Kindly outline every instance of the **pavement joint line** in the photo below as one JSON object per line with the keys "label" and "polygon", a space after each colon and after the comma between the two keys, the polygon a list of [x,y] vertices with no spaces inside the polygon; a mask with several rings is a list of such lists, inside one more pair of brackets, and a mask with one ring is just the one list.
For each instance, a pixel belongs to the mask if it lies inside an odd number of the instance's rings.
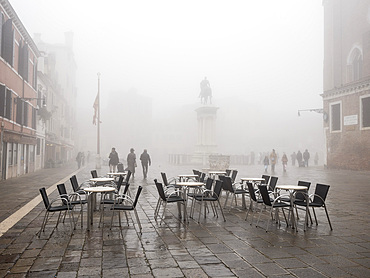
{"label": "pavement joint line", "polygon": [[[38,194],[35,198],[30,201],[15,212],[0,223],[0,238],[5,233],[11,228],[26,215],[42,201],[40,194]],[[56,190],[58,184],[64,183],[68,180],[71,175],[74,175],[78,173],[78,172],[83,169],[78,169],[78,170],[69,175],[68,175],[49,187],[48,187],[46,191],[48,195],[52,194],[54,190]]]}

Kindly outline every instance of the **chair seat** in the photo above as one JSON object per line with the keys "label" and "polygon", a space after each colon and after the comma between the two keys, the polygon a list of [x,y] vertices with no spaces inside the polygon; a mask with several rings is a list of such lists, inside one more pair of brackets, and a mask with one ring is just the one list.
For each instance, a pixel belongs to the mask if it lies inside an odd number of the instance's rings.
{"label": "chair seat", "polygon": [[61,206],[57,206],[49,207],[48,210],[50,212],[55,212],[67,210],[72,210],[74,206],[72,205],[66,206],[68,205],[59,205]]}
{"label": "chair seat", "polygon": [[171,196],[166,199],[166,200],[168,203],[175,202],[184,201],[184,199],[182,197],[178,196]]}
{"label": "chair seat", "polygon": [[247,190],[243,189],[235,189],[234,194],[248,194],[249,192]]}
{"label": "chair seat", "polygon": [[274,208],[289,207],[290,205],[290,204],[283,202],[275,202],[273,205]]}
{"label": "chair seat", "polygon": [[69,202],[73,205],[87,204],[87,200],[83,200],[79,201],[80,200],[77,200]]}
{"label": "chair seat", "polygon": [[134,210],[134,207],[131,205],[115,205],[113,209],[113,207],[111,207],[111,210]]}
{"label": "chair seat", "polygon": [[216,201],[219,199],[215,197],[205,196],[203,197],[201,196],[197,197],[194,198],[198,201],[203,201],[201,200],[206,201]]}
{"label": "chair seat", "polygon": [[[309,202],[309,206],[312,207],[321,207],[324,205],[321,203],[313,202]],[[295,201],[294,204],[301,206],[305,206],[307,205],[306,201]]]}

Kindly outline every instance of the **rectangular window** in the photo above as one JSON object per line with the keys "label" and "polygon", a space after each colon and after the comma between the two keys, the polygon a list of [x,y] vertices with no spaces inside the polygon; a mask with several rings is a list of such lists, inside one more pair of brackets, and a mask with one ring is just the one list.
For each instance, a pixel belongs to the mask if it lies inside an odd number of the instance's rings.
{"label": "rectangular window", "polygon": [[40,141],[42,140],[39,138],[37,138],[37,146],[36,144],[37,148],[36,153],[37,155],[41,155],[40,154],[41,149],[40,151],[41,146],[40,142],[41,143]]}
{"label": "rectangular window", "polygon": [[363,97],[361,100],[362,118],[362,128],[370,128],[370,96],[366,96],[368,97]]}
{"label": "rectangular window", "polygon": [[13,143],[8,143],[8,148],[9,146],[8,152],[9,156],[8,157],[8,164],[9,166],[13,165]]}
{"label": "rectangular window", "polygon": [[12,92],[11,90],[7,88],[6,93],[5,111],[5,117],[9,119],[10,121],[12,118],[12,104],[13,106],[12,99]]}
{"label": "rectangular window", "polygon": [[3,25],[2,32],[2,52],[1,54],[5,61],[9,63],[12,67],[13,65],[13,61],[14,41],[14,33],[13,28],[12,19],[8,19]]}
{"label": "rectangular window", "polygon": [[341,131],[341,105],[340,103],[336,103],[331,105],[331,131]]}
{"label": "rectangular window", "polygon": [[6,96],[5,98],[6,92],[5,94],[6,90],[6,87],[4,85],[0,85],[0,116],[3,117],[4,117],[5,113],[5,104]]}
{"label": "rectangular window", "polygon": [[18,144],[16,143],[15,142],[13,147],[14,161],[14,165],[17,165],[18,163]]}
{"label": "rectangular window", "polygon": [[28,120],[29,104],[26,102],[24,102],[24,112],[23,125],[25,126],[29,126],[28,124]]}
{"label": "rectangular window", "polygon": [[23,124],[22,120],[23,116],[23,111],[24,101],[22,99],[18,98],[17,99],[17,105],[16,118],[16,122],[21,125]]}
{"label": "rectangular window", "polygon": [[36,129],[36,108],[32,107],[32,128],[35,129]]}

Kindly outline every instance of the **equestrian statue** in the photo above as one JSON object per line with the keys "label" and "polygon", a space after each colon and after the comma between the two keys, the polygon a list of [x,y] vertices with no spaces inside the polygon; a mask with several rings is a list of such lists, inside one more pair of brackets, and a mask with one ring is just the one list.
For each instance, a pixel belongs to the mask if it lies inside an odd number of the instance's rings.
{"label": "equestrian statue", "polygon": [[209,97],[209,101],[211,105],[212,104],[212,100],[211,102],[212,96],[212,89],[211,89],[209,81],[208,82],[207,77],[205,77],[200,83],[200,88],[201,90],[199,96],[201,99],[201,103],[203,104],[207,104]]}

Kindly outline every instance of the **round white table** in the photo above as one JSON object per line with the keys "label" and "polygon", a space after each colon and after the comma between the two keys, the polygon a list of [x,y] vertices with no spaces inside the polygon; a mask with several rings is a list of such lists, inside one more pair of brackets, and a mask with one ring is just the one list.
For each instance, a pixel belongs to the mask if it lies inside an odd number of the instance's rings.
{"label": "round white table", "polygon": [[[185,201],[185,206],[187,206],[187,195],[189,188],[191,188],[195,189],[200,187],[204,185],[204,183],[202,182],[187,181],[183,182],[179,181],[181,182],[177,182],[176,185],[183,187],[184,187],[183,193],[184,195],[183,197]],[[184,220],[187,221],[189,220],[187,219],[185,219],[186,215],[184,210]],[[180,204],[178,206],[180,212],[181,209]],[[181,211],[180,214],[181,216]]]}
{"label": "round white table", "polygon": [[179,175],[178,175],[180,182],[184,181],[188,181],[190,179],[196,179],[200,176],[193,174],[181,174]]}
{"label": "round white table", "polygon": [[112,177],[117,176],[123,175],[124,176],[128,173],[124,172],[110,172],[106,174],[109,176],[114,176]]}
{"label": "round white table", "polygon": [[[297,232],[297,225],[295,220],[294,211],[294,205],[295,193],[298,191],[303,191],[307,193],[308,188],[306,187],[308,186],[292,185],[276,185],[275,190],[284,190],[289,191],[290,200],[291,206],[290,205],[291,216],[291,220],[292,228],[296,230]],[[304,226],[304,230],[306,230],[307,216],[308,210],[308,206],[306,209],[305,222]],[[308,195],[306,193],[306,195],[308,199]],[[306,200],[306,201],[308,205],[308,200]]]}
{"label": "round white table", "polygon": [[90,181],[96,183],[109,182],[114,181],[114,178],[101,177],[99,178],[91,178]]}
{"label": "round white table", "polygon": [[95,203],[96,197],[96,193],[100,193],[113,192],[116,190],[114,187],[104,186],[97,186],[93,187],[88,187],[83,190],[89,193],[88,198],[88,203],[87,214],[88,212],[87,219],[87,230],[90,230],[93,223],[93,214]]}

